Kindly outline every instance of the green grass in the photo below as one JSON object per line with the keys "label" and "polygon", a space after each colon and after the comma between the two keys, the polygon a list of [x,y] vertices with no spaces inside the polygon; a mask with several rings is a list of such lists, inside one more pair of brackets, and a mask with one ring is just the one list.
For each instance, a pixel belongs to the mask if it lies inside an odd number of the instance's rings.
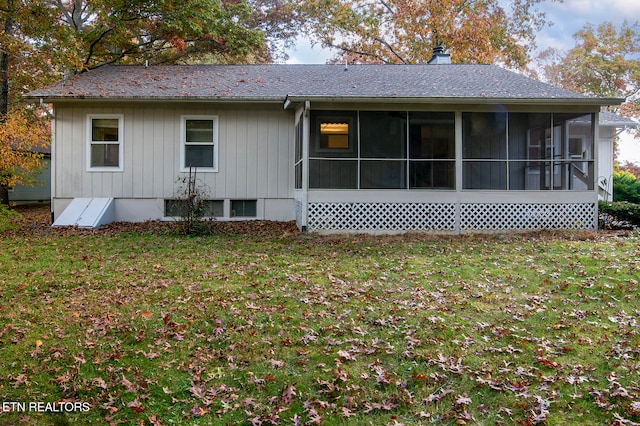
{"label": "green grass", "polygon": [[382,424],[609,424],[640,421],[640,235],[576,233],[446,237],[410,236],[385,237],[297,235],[293,233],[225,233],[204,237],[185,237],[135,228],[131,231],[46,231],[5,233],[0,240],[0,401],[88,402],[90,410],[65,413],[0,413],[0,424],[299,424],[375,425]]}

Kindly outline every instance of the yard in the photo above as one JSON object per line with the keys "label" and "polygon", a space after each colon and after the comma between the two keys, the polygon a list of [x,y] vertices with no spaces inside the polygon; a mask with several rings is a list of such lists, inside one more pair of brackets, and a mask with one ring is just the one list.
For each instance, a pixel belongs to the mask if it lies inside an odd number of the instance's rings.
{"label": "yard", "polygon": [[54,230],[42,225],[47,219],[28,211],[19,228],[0,236],[0,378],[1,424],[274,424],[416,425],[512,424],[629,425],[640,424],[640,235],[636,233],[549,233],[467,236],[323,236],[299,234],[292,225],[221,225],[214,235],[193,237],[177,236],[170,227],[156,224],[113,226],[98,231]]}

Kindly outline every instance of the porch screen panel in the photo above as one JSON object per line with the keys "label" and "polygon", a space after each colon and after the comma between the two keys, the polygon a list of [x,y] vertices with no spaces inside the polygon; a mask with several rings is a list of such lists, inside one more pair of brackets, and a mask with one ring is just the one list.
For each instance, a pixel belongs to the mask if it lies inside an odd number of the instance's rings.
{"label": "porch screen panel", "polygon": [[551,123],[552,115],[548,113],[509,113],[509,131],[508,148],[509,190],[549,190],[551,183],[551,166],[552,154]]}
{"label": "porch screen panel", "polygon": [[314,189],[357,189],[357,175],[358,163],[354,160],[329,160],[311,159],[309,162],[309,188]]}
{"label": "porch screen panel", "polygon": [[406,189],[406,161],[376,160],[362,160],[360,164],[361,171],[360,178],[360,188],[365,189]]}
{"label": "porch screen panel", "polygon": [[465,161],[463,164],[464,189],[479,189],[502,190],[506,190],[506,162],[476,161]]}
{"label": "porch screen panel", "polygon": [[497,113],[473,112],[473,113],[462,113],[463,137],[463,189],[472,189],[502,190],[506,189],[507,163],[507,113]]}
{"label": "porch screen panel", "polygon": [[455,113],[423,112],[410,112],[409,120],[409,188],[424,189],[453,189],[455,185]]}
{"label": "porch screen panel", "polygon": [[358,172],[357,113],[353,111],[319,111],[311,111],[311,122],[309,150],[309,189],[358,189]]}
{"label": "porch screen panel", "polygon": [[553,114],[554,127],[553,182],[553,188],[559,190],[567,190],[582,191],[593,190],[595,181],[594,172],[594,119],[593,114],[564,114]]}
{"label": "porch screen panel", "polygon": [[375,112],[368,111],[359,113],[360,155],[360,189],[407,189],[406,181],[407,121],[407,112],[392,111],[388,112]]}
{"label": "porch screen panel", "polygon": [[301,118],[296,125],[295,134],[295,161],[294,165],[295,179],[295,189],[302,189],[303,171],[303,151],[302,147],[303,139],[303,122]]}
{"label": "porch screen panel", "polygon": [[358,156],[357,143],[357,116],[356,112],[350,111],[313,111],[311,118],[311,128],[309,154],[310,158],[354,158]]}
{"label": "porch screen panel", "polygon": [[360,149],[362,158],[395,159],[406,159],[406,128],[407,112],[393,112],[360,112]]}

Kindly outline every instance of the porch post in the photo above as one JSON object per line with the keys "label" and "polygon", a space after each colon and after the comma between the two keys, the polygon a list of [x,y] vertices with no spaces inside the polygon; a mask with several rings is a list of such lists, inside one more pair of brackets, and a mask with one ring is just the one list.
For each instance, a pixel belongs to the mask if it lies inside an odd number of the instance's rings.
{"label": "porch post", "polygon": [[597,231],[599,223],[599,206],[598,202],[599,184],[598,178],[599,174],[599,146],[600,142],[599,138],[600,134],[599,129],[599,112],[594,113],[594,119],[592,127],[592,146],[591,148],[594,162],[593,169],[594,172],[592,177],[595,202],[595,209],[593,229]]}
{"label": "porch post", "polygon": [[305,233],[308,229],[308,200],[309,178],[309,155],[310,133],[310,101],[305,101],[302,115],[301,116],[303,129],[302,136],[302,229]]}

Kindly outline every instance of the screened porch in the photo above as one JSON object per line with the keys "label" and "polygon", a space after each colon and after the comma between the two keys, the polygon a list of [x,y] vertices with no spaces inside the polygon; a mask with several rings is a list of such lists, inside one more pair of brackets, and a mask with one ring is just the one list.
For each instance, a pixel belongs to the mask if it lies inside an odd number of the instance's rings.
{"label": "screened porch", "polygon": [[595,113],[476,111],[419,111],[311,110],[308,115],[301,115],[296,127],[295,174],[297,216],[299,225],[305,229],[323,231],[386,231],[427,230],[457,232],[511,229],[591,229],[596,225],[595,158],[594,140],[596,117]]}

